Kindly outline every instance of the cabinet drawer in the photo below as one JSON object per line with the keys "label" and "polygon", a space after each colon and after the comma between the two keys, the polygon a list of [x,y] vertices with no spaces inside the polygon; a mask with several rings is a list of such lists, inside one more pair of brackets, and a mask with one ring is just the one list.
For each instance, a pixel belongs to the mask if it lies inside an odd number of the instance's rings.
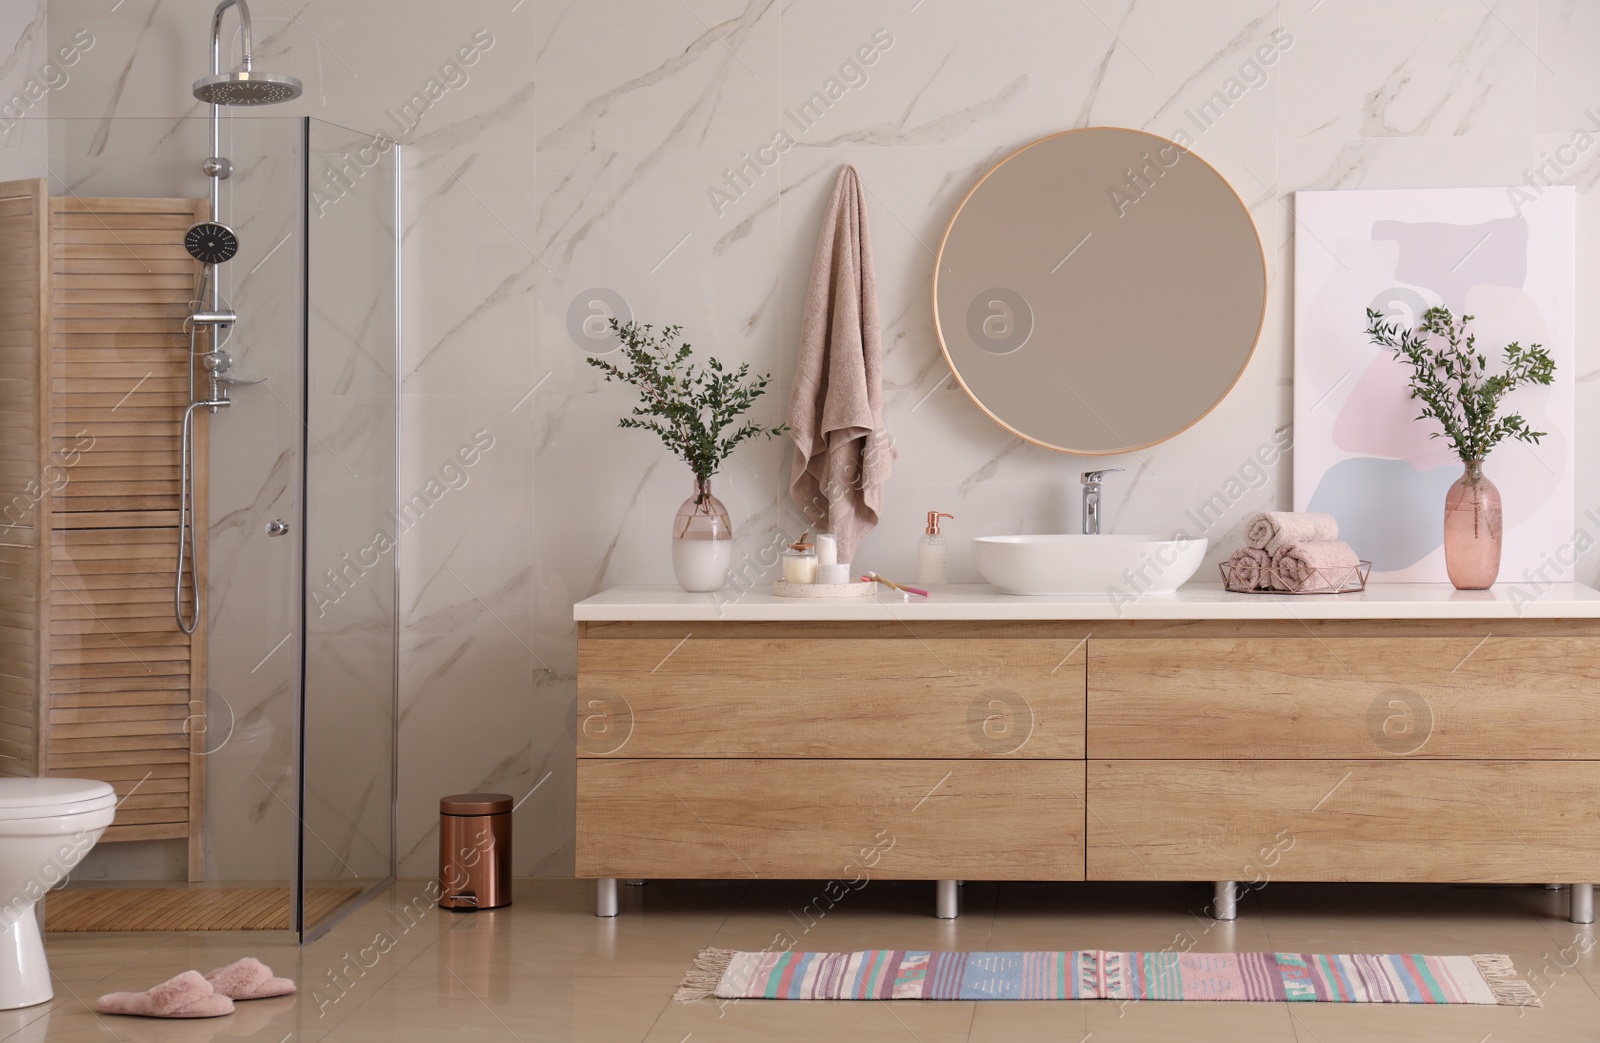
{"label": "cabinet drawer", "polygon": [[1067,759],[1082,758],[1084,713],[1084,642],[1078,639],[1010,638],[768,638],[700,636],[692,632],[685,638],[579,639],[577,744],[579,757],[1016,758]]}
{"label": "cabinet drawer", "polygon": [[1151,879],[1418,882],[1562,882],[1600,879],[1600,831],[1595,830],[1593,810],[1600,801],[1600,762],[1422,761],[1091,761],[1088,765],[1088,880],[1147,880]]}
{"label": "cabinet drawer", "polygon": [[578,762],[576,874],[580,877],[857,879],[980,879],[1083,880],[1084,762],[1025,761],[587,760]]}
{"label": "cabinet drawer", "polygon": [[1173,638],[1089,641],[1087,747],[1091,758],[1450,758],[1583,759],[1600,752],[1600,643],[1591,638],[1487,637],[1448,638]]}

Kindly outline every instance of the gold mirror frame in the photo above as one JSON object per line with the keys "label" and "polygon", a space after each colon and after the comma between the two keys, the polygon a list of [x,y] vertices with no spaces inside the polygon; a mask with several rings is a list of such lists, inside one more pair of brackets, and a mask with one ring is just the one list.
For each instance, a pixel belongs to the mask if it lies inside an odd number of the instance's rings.
{"label": "gold mirror frame", "polygon": [[[1265,322],[1268,290],[1266,262],[1259,233],[1246,205],[1225,178],[1187,146],[1147,132],[1125,128],[1095,127],[1058,132],[1026,144],[993,165],[970,189],[950,219],[937,252],[932,281],[932,308],[936,334],[943,354],[958,384],[978,408],[999,426],[1027,442],[1059,452],[1085,456],[1106,456],[1136,451],[1164,442],[1192,428],[1216,409],[1237,386],[1256,351]],[[1159,436],[1133,440],[1131,444],[1088,448],[1060,445],[1022,429],[1025,419],[1004,417],[982,399],[963,374],[950,345],[940,313],[940,273],[947,270],[947,256],[955,230],[980,190],[1010,163],[1042,145],[1075,135],[1103,135],[1111,133],[1145,139],[1139,143],[1147,160],[1152,153],[1164,157],[1173,149],[1179,154],[1166,169],[1174,169],[1179,161],[1195,164],[1216,183],[1205,190],[1215,197],[1230,199],[1243,219],[1237,230],[1249,229],[1248,241],[1253,247],[1252,257],[1260,269],[1259,302],[1247,347],[1240,356],[1237,368],[1214,396],[1202,408],[1186,409],[1180,423]],[[1093,409],[1063,380],[1064,389],[1094,414]],[[1115,438],[1116,432],[1096,414],[1098,424]],[[1232,211],[1224,218],[1219,210],[1211,218],[1232,221]],[[1021,349],[1022,343],[1016,348],[993,354],[1008,354]],[[1240,330],[1244,330],[1245,315],[1239,315]],[[1031,329],[1024,343],[1040,331]],[[1126,303],[1132,306],[1142,303],[1137,299]],[[1114,192],[1114,186],[1107,185],[1107,192]],[[1139,296],[1149,298],[1148,290]],[[1226,193],[1215,191],[1219,185]]]}

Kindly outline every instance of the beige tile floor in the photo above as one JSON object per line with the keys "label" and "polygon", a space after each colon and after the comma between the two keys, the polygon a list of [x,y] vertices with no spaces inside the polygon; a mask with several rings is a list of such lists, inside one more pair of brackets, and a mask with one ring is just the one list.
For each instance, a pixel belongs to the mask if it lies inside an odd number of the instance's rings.
{"label": "beige tile floor", "polygon": [[[1202,915],[1209,889],[1201,885],[969,884],[962,919],[948,924],[931,918],[932,885],[875,882],[819,919],[801,913],[818,891],[814,884],[657,882],[623,891],[623,916],[611,921],[592,917],[592,884],[569,881],[519,882],[513,907],[462,915],[429,906],[421,881],[398,884],[318,942],[301,949],[285,938],[229,934],[54,935],[47,940],[58,995],[51,1004],[0,1014],[0,1040],[113,1043],[464,1040],[665,1043],[780,1041],[951,1043],[958,1041],[1294,1041],[1304,1043],[1389,1040],[1476,1043],[1600,1040],[1600,938],[1564,920],[1565,895],[1533,888],[1413,887],[1274,884],[1244,900],[1236,924],[1215,924]],[[1542,1009],[1297,1004],[1171,1003],[673,1003],[671,992],[699,949],[708,946],[761,949],[780,934],[799,948],[1057,949],[1062,948],[1509,953],[1545,993]],[[184,1022],[97,1017],[92,1002],[105,991],[143,988],[188,968],[204,971],[250,953],[302,983],[300,996],[245,1003],[229,1018]]]}

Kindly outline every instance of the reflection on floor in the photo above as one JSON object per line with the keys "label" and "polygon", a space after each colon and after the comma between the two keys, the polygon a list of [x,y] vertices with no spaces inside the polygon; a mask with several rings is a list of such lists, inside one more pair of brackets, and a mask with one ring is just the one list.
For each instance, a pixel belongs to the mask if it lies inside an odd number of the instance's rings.
{"label": "reflection on floor", "polygon": [[[1565,922],[1565,893],[1531,888],[1478,888],[1270,884],[1242,902],[1237,923],[1216,925],[1203,916],[1209,885],[968,884],[962,918],[950,924],[932,919],[933,884],[874,881],[829,907],[820,883],[655,883],[624,889],[622,916],[610,921],[593,918],[593,884],[571,881],[519,882],[512,907],[456,914],[436,908],[423,881],[401,881],[304,949],[279,936],[229,934],[50,935],[46,941],[58,992],[52,1004],[0,1014],[0,1038],[9,1043],[52,1041],[437,1041],[475,1040],[657,1043],[822,1040],[921,1043],[965,1041],[1225,1041],[1229,1043],[1366,1043],[1377,1040],[1600,1041],[1600,957],[1595,929]],[[796,1003],[676,1004],[671,994],[698,951],[708,945],[757,950],[775,943],[816,951],[873,948],[1000,950],[1071,948],[1463,953],[1507,952],[1543,994],[1543,1008],[1218,1003]],[[299,996],[242,1003],[233,1015],[207,1022],[137,1022],[93,1015],[94,998],[107,991],[142,989],[186,969],[207,970],[251,954],[302,984]]]}
{"label": "reflection on floor", "polygon": [[[219,888],[215,887],[117,888],[70,887],[50,894],[46,900],[46,930],[54,932],[134,932],[291,930],[290,891],[286,888]],[[309,888],[305,895],[307,923],[318,923],[341,905],[363,893],[360,887]]]}

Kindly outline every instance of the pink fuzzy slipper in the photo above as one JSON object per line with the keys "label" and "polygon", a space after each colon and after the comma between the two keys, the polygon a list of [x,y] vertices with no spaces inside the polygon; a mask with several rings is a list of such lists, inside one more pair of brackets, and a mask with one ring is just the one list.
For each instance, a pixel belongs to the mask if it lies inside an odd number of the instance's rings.
{"label": "pink fuzzy slipper", "polygon": [[231,964],[214,970],[206,975],[205,979],[217,993],[235,1000],[248,1000],[274,997],[294,993],[297,987],[292,980],[273,976],[271,969],[253,957],[246,957]]}
{"label": "pink fuzzy slipper", "polygon": [[97,1009],[99,1013],[159,1018],[206,1018],[229,1014],[235,1009],[231,998],[217,993],[209,982],[196,971],[186,971],[144,992],[109,993],[98,998]]}

